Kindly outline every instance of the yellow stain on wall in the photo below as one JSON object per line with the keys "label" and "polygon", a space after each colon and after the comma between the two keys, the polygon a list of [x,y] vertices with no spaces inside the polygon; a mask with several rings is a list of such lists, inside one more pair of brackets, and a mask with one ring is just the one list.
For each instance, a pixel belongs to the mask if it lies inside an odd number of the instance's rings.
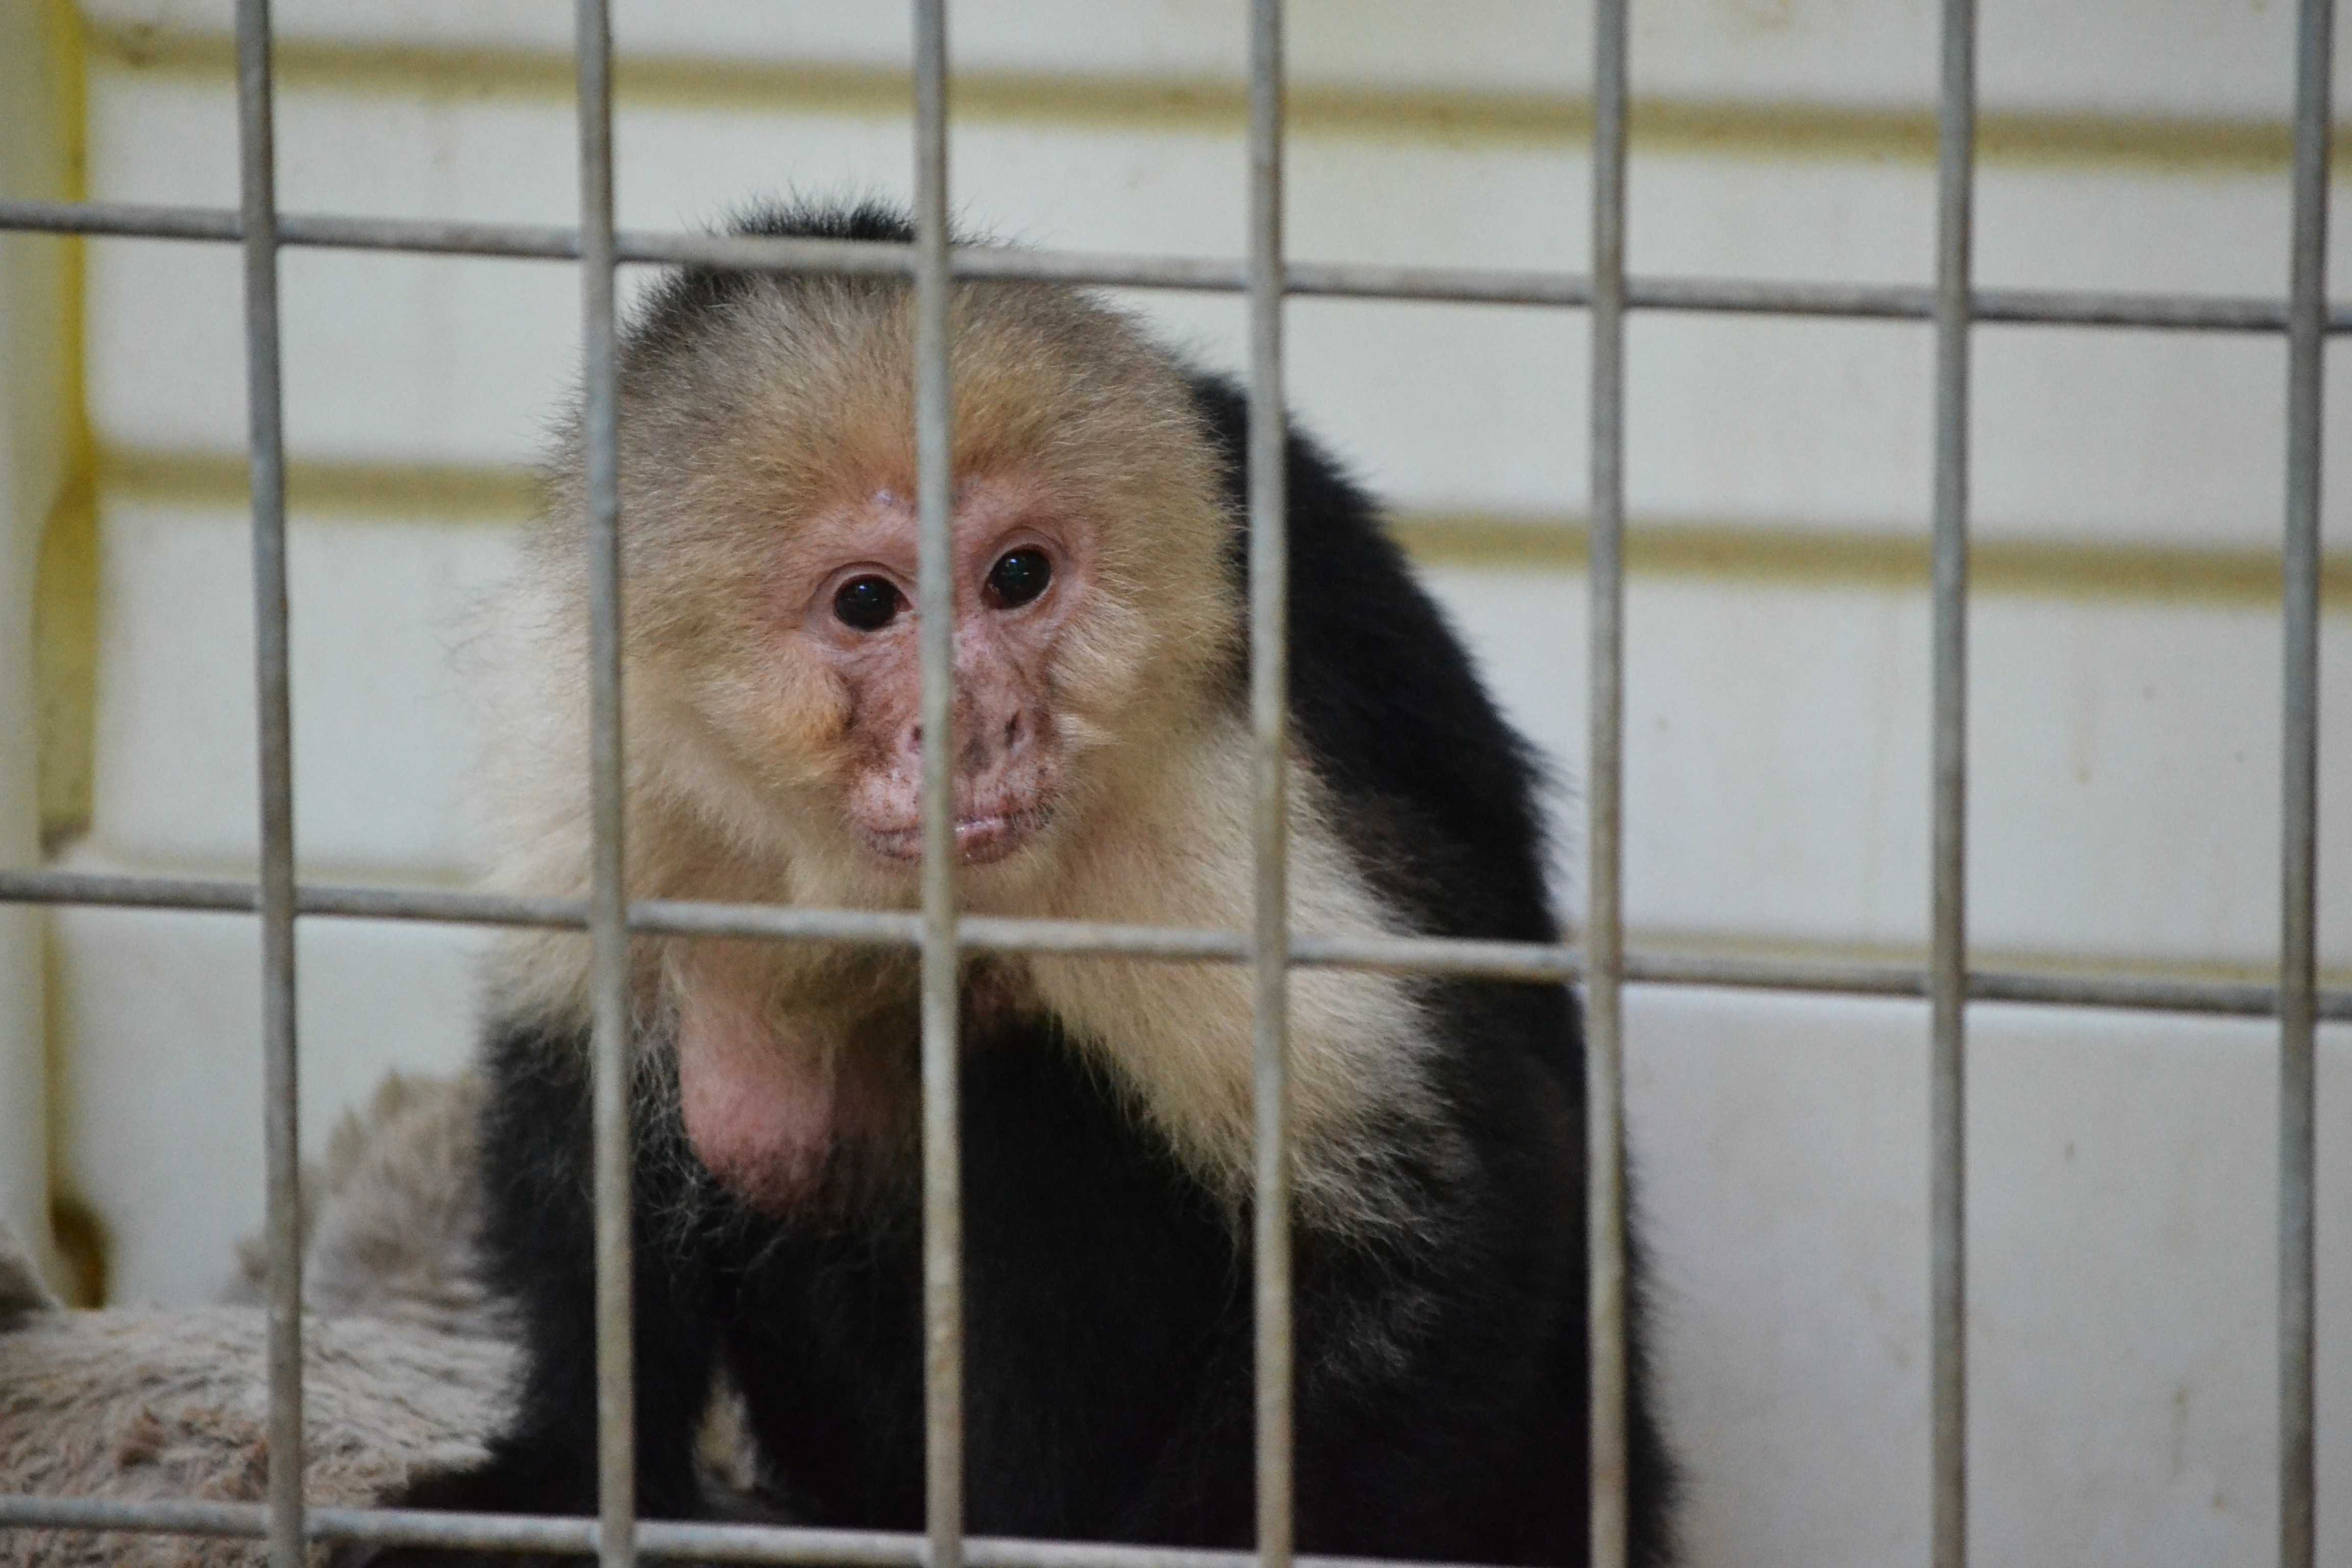
{"label": "yellow stain on wall", "polygon": [[[423,527],[441,523],[509,525],[525,521],[537,512],[541,493],[534,472],[518,466],[414,463],[370,464],[295,458],[286,468],[286,493],[289,517],[297,524],[342,518],[415,521]],[[248,469],[244,457],[205,453],[108,450],[96,467],[100,488],[110,500],[240,510],[249,504]]]}
{"label": "yellow stain on wall", "polygon": [[[65,479],[44,523],[34,588],[35,687],[38,726],[37,784],[43,851],[52,853],[89,826],[92,795],[98,647],[97,460],[88,414],[84,353],[86,242],[79,236],[59,237],[63,353],[59,393],[65,412],[68,466]],[[66,199],[87,198],[87,38],[72,0],[50,0],[47,9],[50,54],[58,68],[55,110],[63,119]]]}
{"label": "yellow stain on wall", "polygon": [[[1924,524],[1878,529],[1636,516],[1627,522],[1625,562],[1632,574],[1780,584],[1925,589],[1931,564]],[[1970,550],[1970,588],[1982,595],[2276,605],[2282,594],[2283,564],[2278,552],[2260,549],[1979,537]],[[491,465],[365,464],[296,460],[287,469],[288,503],[295,526],[331,526],[338,520],[391,520],[427,526],[517,526],[535,516],[541,500],[538,480],[527,468]],[[1588,555],[1588,525],[1582,517],[1507,516],[1402,511],[1391,514],[1390,530],[1420,566],[1581,573]],[[110,498],[232,510],[247,504],[247,474],[243,458],[221,455],[109,451],[96,467],[100,486]],[[2337,554],[2322,563],[2322,603],[2330,615],[2352,613],[2352,555]],[[58,592],[70,592],[61,560]]]}
{"label": "yellow stain on wall", "polygon": [[34,620],[36,689],[39,729],[38,781],[41,838],[45,853],[53,854],[87,829],[91,811],[96,700],[99,573],[95,475],[91,464],[78,461],[46,524],[37,562]]}

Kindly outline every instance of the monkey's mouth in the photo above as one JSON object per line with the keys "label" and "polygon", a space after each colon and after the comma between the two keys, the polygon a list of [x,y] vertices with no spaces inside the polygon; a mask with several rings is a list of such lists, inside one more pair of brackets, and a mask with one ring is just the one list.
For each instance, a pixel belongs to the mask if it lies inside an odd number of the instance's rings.
{"label": "monkey's mouth", "polygon": [[[1050,805],[958,816],[954,828],[959,862],[967,865],[988,865],[1009,858],[1044,827],[1053,814]],[[862,832],[870,847],[886,858],[908,864],[920,862],[923,850],[923,833],[919,824],[885,828],[865,826]]]}

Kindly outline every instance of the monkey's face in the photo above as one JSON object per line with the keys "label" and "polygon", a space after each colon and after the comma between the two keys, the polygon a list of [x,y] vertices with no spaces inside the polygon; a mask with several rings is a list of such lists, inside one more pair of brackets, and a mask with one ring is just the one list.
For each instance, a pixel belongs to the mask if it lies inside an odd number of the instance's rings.
{"label": "monkey's face", "polygon": [[[813,904],[905,904],[913,899],[921,843],[921,745],[911,309],[903,285],[765,281],[637,343],[624,372],[621,469],[632,849],[647,885],[710,893],[718,884]],[[1181,370],[1119,315],[1067,290],[992,284],[959,286],[953,355],[953,816],[971,908],[1003,910],[1053,889],[1200,752],[1199,733],[1231,705],[1240,612],[1227,560],[1233,537],[1222,463]],[[583,633],[588,596],[581,467],[574,451],[554,466],[554,526],[537,539],[539,570],[569,637]]]}
{"label": "monkey's face", "polygon": [[[956,847],[963,863],[984,866],[1011,858],[1048,826],[1064,795],[1067,731],[1055,704],[1057,657],[1086,617],[1100,569],[1097,531],[1077,509],[1056,503],[1055,491],[1034,472],[1014,469],[963,478],[954,495],[954,810]],[[821,748],[835,761],[832,782],[849,829],[866,850],[886,861],[911,865],[921,856],[921,693],[916,505],[908,489],[877,486],[819,510],[793,537],[780,563],[774,610],[789,655],[822,671],[834,732]]]}

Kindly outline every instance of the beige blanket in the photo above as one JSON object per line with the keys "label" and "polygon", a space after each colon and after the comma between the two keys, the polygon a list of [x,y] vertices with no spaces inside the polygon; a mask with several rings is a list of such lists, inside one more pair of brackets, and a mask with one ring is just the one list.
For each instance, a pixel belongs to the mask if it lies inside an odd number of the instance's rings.
{"label": "beige blanket", "polygon": [[[305,1406],[306,1494],[314,1505],[360,1505],[378,1500],[417,1472],[471,1461],[500,1420],[517,1358],[473,1272],[472,1086],[394,1079],[331,1140],[325,1159],[306,1175]],[[268,1469],[266,1343],[258,1251],[248,1246],[231,1304],[190,1310],[62,1310],[49,1299],[18,1241],[0,1225],[0,1492],[137,1500],[263,1500]],[[0,1531],[0,1564],[8,1568],[260,1564],[262,1547],[253,1540],[49,1531]]]}

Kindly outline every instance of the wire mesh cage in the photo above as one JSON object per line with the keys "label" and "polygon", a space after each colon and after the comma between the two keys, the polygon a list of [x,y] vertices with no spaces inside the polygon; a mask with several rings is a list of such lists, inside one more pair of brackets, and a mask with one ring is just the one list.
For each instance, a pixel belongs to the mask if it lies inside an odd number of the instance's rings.
{"label": "wire mesh cage", "polygon": [[[1972,0],[1944,0],[1933,286],[1782,283],[1628,276],[1626,0],[1599,0],[1593,58],[1590,265],[1581,270],[1294,262],[1285,254],[1283,5],[1255,0],[1249,52],[1248,248],[1242,259],[1000,248],[950,243],[943,0],[918,0],[913,79],[918,86],[913,245],[623,230],[614,226],[612,36],[601,0],[578,0],[579,222],[575,227],[304,215],[279,209],[268,0],[239,0],[236,24],[242,201],[237,209],[0,200],[0,230],[180,238],[237,246],[245,263],[261,872],[255,882],[0,870],[0,901],[253,912],[262,931],[269,1249],[269,1486],[266,1505],[0,1497],[0,1525],[265,1536],[279,1568],[323,1539],[706,1560],[1167,1568],[1250,1561],[1250,1554],[966,1538],[963,1528],[961,1215],[957,1165],[958,962],[977,952],[1118,954],[1246,965],[1255,995],[1257,1561],[1292,1558],[1292,1327],[1286,1016],[1288,975],[1300,966],[1454,974],[1581,984],[1589,1033],[1592,1563],[1627,1561],[1622,988],[1649,983],[1926,999],[1931,1024],[1932,1561],[1959,1568],[1967,1560],[1966,1061],[1968,1005],[1976,1000],[2240,1016],[2278,1021],[2279,1562],[2315,1563],[2315,1035],[2318,1021],[2352,1020],[2352,992],[2322,988],[2316,962],[2322,351],[2352,313],[2325,298],[2333,5],[2301,0],[2295,46],[2292,273],[2280,298],[1977,288],[1972,268],[1977,16]],[[1969,534],[1971,331],[1980,323],[2283,336],[2288,351],[2281,882],[2275,984],[1971,966],[1967,934]],[[1623,870],[1626,320],[1640,311],[1926,322],[1934,338],[1931,942],[1925,965],[1689,956],[1625,942]],[[1334,937],[1287,927],[1284,304],[1289,298],[1507,303],[1586,313],[1591,325],[1590,760],[1585,779],[1588,900],[1572,945]],[[382,889],[297,880],[290,708],[278,258],[288,247],[576,261],[583,289],[594,889],[584,901]],[[950,289],[956,279],[1031,279],[1238,295],[1247,301],[1255,922],[1246,931],[1180,930],[958,915],[947,746],[950,727]],[[919,912],[887,913],[632,899],[624,879],[617,433],[618,269],[641,264],[911,278],[919,323],[917,367],[925,734],[923,898]],[[583,930],[593,942],[601,1515],[595,1521],[306,1508],[303,1494],[295,936],[298,921],[351,918]],[[928,1530],[923,1536],[644,1521],[634,1516],[625,992],[632,934],[865,943],[921,954]]]}

